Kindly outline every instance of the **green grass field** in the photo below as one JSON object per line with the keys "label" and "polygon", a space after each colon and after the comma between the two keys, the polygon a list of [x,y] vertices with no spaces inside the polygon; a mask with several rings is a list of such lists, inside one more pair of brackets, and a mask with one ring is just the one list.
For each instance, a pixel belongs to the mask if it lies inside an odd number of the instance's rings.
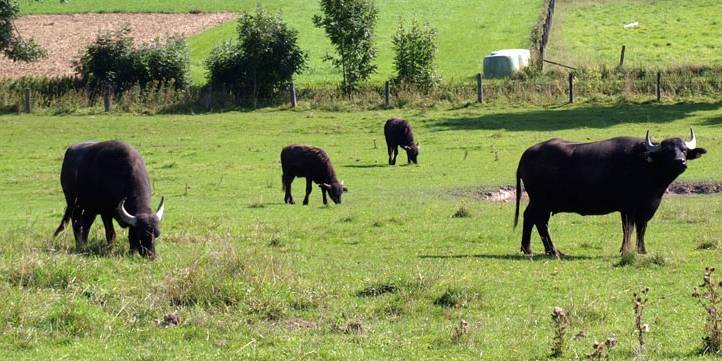
{"label": "green grass field", "polygon": [[[542,0],[484,1],[472,3],[460,0],[443,1],[423,0],[419,1],[393,0],[389,1],[377,1],[379,19],[376,31],[378,73],[372,77],[372,81],[381,82],[393,76],[393,50],[391,46],[391,38],[400,21],[414,18],[427,21],[438,29],[438,72],[446,80],[471,78],[480,71],[483,57],[494,50],[502,48],[526,48],[529,44],[529,35],[541,9]],[[193,10],[208,11],[239,11],[253,9],[258,2],[246,0],[238,1],[139,1],[117,0],[106,1],[76,0],[61,3],[57,1],[24,1],[20,2],[23,14],[91,12],[185,12]],[[317,1],[292,0],[288,1],[272,0],[262,2],[263,6],[282,13],[283,18],[294,28],[298,30],[300,46],[308,53],[309,69],[296,80],[302,85],[315,84],[338,83],[341,77],[331,65],[322,61],[323,56],[334,51],[324,32],[313,26],[312,16],[320,13]],[[191,75],[194,83],[201,84],[205,83],[204,60],[213,48],[225,39],[235,39],[235,23],[229,23],[189,39],[192,60]]]}
{"label": "green grass field", "polygon": [[[722,179],[717,155],[722,151],[722,103],[712,103],[574,106],[551,109],[514,107],[378,111],[352,113],[263,111],[187,116],[0,116],[0,326],[0,359],[340,359],[547,359],[552,336],[550,312],[555,305],[565,307],[571,316],[570,336],[584,330],[589,337],[570,342],[565,359],[584,358],[594,341],[616,336],[619,342],[610,359],[625,360],[634,357],[632,294],[647,286],[651,292],[644,319],[649,325],[647,359],[708,359],[697,354],[703,336],[704,312],[691,295],[706,265],[720,266],[720,249],[698,250],[700,243],[720,244],[720,196],[666,196],[646,235],[649,254],[633,266],[618,267],[621,236],[618,215],[592,217],[564,214],[551,218],[551,234],[559,249],[571,256],[560,261],[540,256],[530,260],[518,254],[520,231],[512,231],[513,204],[480,202],[470,195],[478,188],[512,183],[518,157],[527,146],[555,136],[582,141],[625,135],[642,135],[649,128],[655,137],[684,136],[692,125],[709,154],[693,162],[681,181]],[[105,247],[100,221],[95,222],[88,251],[77,254],[71,234],[50,239],[65,206],[58,179],[64,148],[81,140],[119,138],[134,144],[145,158],[154,187],[154,207],[163,194],[168,202],[156,262],[129,255],[125,231],[112,248]],[[299,141],[325,147],[349,190],[342,204],[323,207],[316,187],[308,207],[283,205],[278,155],[282,146]],[[397,115],[412,120],[422,147],[418,166],[387,166],[382,130],[384,119]],[[469,324],[467,333],[454,343],[451,334],[463,318]],[[179,317],[179,326],[163,327],[163,317],[174,312]],[[303,182],[294,182],[294,196],[301,200]],[[462,205],[471,217],[451,218]],[[534,250],[543,249],[535,234]]]}
{"label": "green grass field", "polygon": [[[558,2],[547,54],[549,59],[572,65],[589,65],[602,63],[612,67],[619,64],[621,46],[626,45],[625,64],[631,66],[656,67],[665,67],[683,64],[722,64],[722,44],[719,40],[722,36],[722,2],[715,0],[678,1],[666,0],[653,1],[647,0],[621,1],[623,0],[583,1],[562,0]],[[639,21],[639,29],[624,29],[623,25]]]}

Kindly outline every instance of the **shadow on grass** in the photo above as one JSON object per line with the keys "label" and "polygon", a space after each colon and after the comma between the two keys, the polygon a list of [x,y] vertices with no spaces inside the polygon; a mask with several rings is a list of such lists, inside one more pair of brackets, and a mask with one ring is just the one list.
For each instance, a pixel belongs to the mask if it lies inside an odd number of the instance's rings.
{"label": "shadow on grass", "polygon": [[[637,104],[595,105],[527,111],[487,114],[454,118],[446,118],[432,123],[428,126],[434,131],[461,130],[473,130],[482,129],[489,130],[504,129],[508,131],[548,131],[570,129],[582,127],[593,128],[606,128],[621,124],[641,122],[665,123],[688,117],[694,112],[716,110],[722,108],[722,102],[714,103],[694,103],[660,104],[653,103]],[[702,121],[702,125],[714,125],[722,123],[722,117]]]}
{"label": "shadow on grass", "polygon": [[[531,256],[520,254],[459,254],[455,255],[419,255],[418,258],[425,259],[462,259],[466,258],[489,259],[499,260],[518,261],[550,260],[556,260],[556,257],[543,254],[539,254]],[[589,256],[581,255],[577,256],[571,255],[565,255],[561,257],[562,261],[567,260],[571,261],[578,260],[588,260],[601,259],[604,257],[598,256]]]}
{"label": "shadow on grass", "polygon": [[386,164],[381,164],[377,163],[375,164],[359,164],[343,165],[340,167],[353,168],[381,168],[389,166]]}
{"label": "shadow on grass", "polygon": [[[122,239],[116,239],[113,244],[108,244],[105,239],[89,239],[80,250],[73,246],[70,250],[70,252],[78,255],[96,257],[132,257],[134,253],[132,253],[117,244],[123,241]],[[126,238],[124,242],[128,242]]]}

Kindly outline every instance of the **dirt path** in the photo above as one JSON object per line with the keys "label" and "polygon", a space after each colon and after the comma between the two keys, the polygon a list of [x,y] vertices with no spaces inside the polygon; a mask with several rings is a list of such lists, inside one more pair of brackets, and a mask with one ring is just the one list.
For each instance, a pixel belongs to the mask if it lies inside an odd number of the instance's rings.
{"label": "dirt path", "polygon": [[16,25],[21,35],[25,38],[33,37],[48,53],[48,58],[35,63],[14,63],[0,54],[0,79],[6,78],[15,79],[28,75],[45,76],[73,75],[72,61],[78,57],[82,48],[91,42],[100,31],[118,29],[127,23],[131,28],[131,35],[138,42],[147,42],[157,37],[163,37],[167,35],[179,34],[186,37],[202,32],[216,25],[233,19],[238,15],[231,13],[172,14],[131,14],[114,13],[110,14],[87,14],[41,15],[26,16],[17,19]]}
{"label": "dirt path", "polygon": [[[505,185],[494,189],[484,188],[470,188],[454,190],[450,193],[455,196],[470,197],[490,202],[509,202],[514,201],[516,196],[515,187],[510,185]],[[674,182],[668,188],[665,194],[678,195],[686,195],[709,194],[722,193],[722,183],[706,182]],[[527,198],[526,193],[523,193],[522,197]]]}

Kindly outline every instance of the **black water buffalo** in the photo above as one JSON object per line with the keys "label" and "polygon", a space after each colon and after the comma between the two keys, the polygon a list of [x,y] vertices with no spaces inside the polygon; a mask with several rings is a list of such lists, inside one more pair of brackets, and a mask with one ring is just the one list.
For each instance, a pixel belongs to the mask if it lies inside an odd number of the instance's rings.
{"label": "black water buffalo", "polygon": [[151,192],[148,174],[142,157],[132,146],[119,141],[106,141],[104,142],[87,142],[74,145],[67,149],[61,169],[61,184],[67,205],[64,215],[59,226],[55,232],[55,237],[64,229],[66,224],[71,218],[77,248],[81,249],[87,239],[90,228],[97,215],[101,216],[104,224],[107,242],[111,244],[116,236],[112,222],[114,217],[122,228],[129,227],[128,236],[131,250],[136,250],[143,256],[155,258],[155,239],[160,236],[160,224],[164,211],[164,199],[162,198],[157,212],[152,212],[150,205]]}
{"label": "black water buffalo", "polygon": [[287,146],[281,151],[282,179],[285,196],[284,201],[288,204],[295,204],[291,192],[291,187],[294,177],[306,177],[306,193],[302,204],[307,206],[310,192],[312,191],[312,182],[317,183],[322,191],[323,203],[327,205],[327,191],[333,202],[337,204],[341,203],[341,195],[349,190],[337,178],[329,157],[325,151],[317,147],[306,145],[294,145]]}
{"label": "black water buffalo", "polygon": [[637,253],[646,254],[644,236],[648,221],[653,217],[669,184],[687,168],[687,161],[701,157],[707,150],[696,147],[696,136],[691,129],[691,139],[686,142],[678,138],[667,139],[658,144],[653,143],[647,131],[646,138],[621,137],[589,143],[576,143],[554,139],[532,146],[523,153],[516,174],[516,203],[514,227],[518,222],[522,180],[529,197],[529,204],[525,210],[521,246],[521,252],[531,254],[530,240],[532,227],[536,226],[547,254],[559,256],[560,254],[553,244],[548,231],[548,222],[550,215],[562,212],[571,212],[583,215],[600,215],[615,212],[621,212],[623,231],[622,253],[631,252],[630,237],[636,225],[637,232]]}
{"label": "black water buffalo", "polygon": [[395,165],[399,146],[405,150],[407,154],[407,159],[408,163],[417,163],[417,159],[420,147],[418,143],[415,142],[411,126],[408,121],[403,119],[393,118],[386,121],[384,128],[384,132],[389,156],[389,165]]}

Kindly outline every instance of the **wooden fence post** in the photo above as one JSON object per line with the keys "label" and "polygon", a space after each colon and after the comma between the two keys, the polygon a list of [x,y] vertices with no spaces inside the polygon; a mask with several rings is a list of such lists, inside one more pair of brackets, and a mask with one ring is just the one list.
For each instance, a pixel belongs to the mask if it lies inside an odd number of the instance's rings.
{"label": "wooden fence post", "polygon": [[297,98],[295,84],[292,82],[291,81],[290,88],[290,98],[291,106],[292,108],[296,108],[297,104]]}
{"label": "wooden fence post", "polygon": [[25,113],[31,113],[32,109],[32,93],[30,88],[26,88],[25,90],[24,88],[24,105],[23,109]]}
{"label": "wooden fence post", "polygon": [[480,73],[478,73],[476,78],[477,82],[477,102],[479,103],[483,103],[483,89],[482,74]]}
{"label": "wooden fence post", "polygon": [[626,46],[624,45],[622,45],[621,49],[620,60],[619,67],[623,67],[624,63],[625,56],[625,52]]}
{"label": "wooden fence post", "polygon": [[573,103],[574,102],[574,98],[573,79],[574,75],[570,71],[568,80],[569,86],[569,103]]}
{"label": "wooden fence post", "polygon": [[661,72],[659,71],[657,72],[656,85],[656,98],[657,102],[660,102],[661,100]]}
{"label": "wooden fence post", "polygon": [[111,85],[105,85],[103,96],[104,112],[110,112],[112,107],[112,97],[111,99],[112,94],[112,90]]}
{"label": "wooden fence post", "polygon": [[390,102],[389,97],[390,99],[390,86],[389,81],[386,81],[384,85],[384,105],[385,107],[389,107]]}

